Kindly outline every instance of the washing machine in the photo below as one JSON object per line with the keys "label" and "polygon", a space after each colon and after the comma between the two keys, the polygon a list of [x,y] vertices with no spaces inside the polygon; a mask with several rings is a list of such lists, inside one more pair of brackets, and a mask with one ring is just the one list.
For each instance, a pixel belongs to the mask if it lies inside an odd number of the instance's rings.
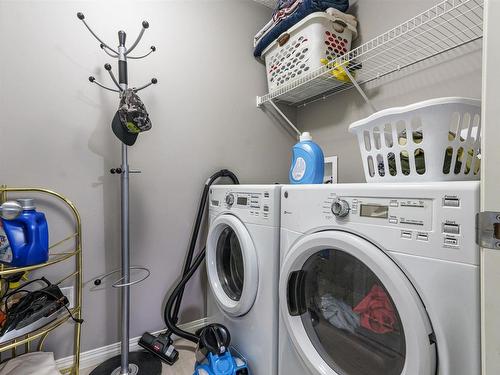
{"label": "washing machine", "polygon": [[280,230],[280,185],[231,185],[229,186],[213,186],[210,191],[209,200],[209,231],[207,239],[206,257],[208,280],[210,287],[207,309],[210,320],[224,325],[230,330],[232,346],[247,359],[252,375],[277,375],[278,329],[278,316],[279,312],[278,295],[280,250],[279,246]]}
{"label": "washing machine", "polygon": [[447,182],[437,183],[358,184],[282,187],[280,311],[279,375],[480,375],[480,286],[479,249],[475,242],[475,217],[479,210],[479,182]]}

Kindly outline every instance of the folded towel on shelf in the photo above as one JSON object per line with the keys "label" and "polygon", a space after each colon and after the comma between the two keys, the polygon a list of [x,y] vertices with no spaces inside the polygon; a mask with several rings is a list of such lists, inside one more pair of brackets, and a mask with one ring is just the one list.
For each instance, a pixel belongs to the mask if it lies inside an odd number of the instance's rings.
{"label": "folded towel on shelf", "polygon": [[45,352],[31,352],[11,359],[1,365],[0,366],[0,375],[61,375],[57,368],[53,353]]}
{"label": "folded towel on shelf", "polygon": [[325,11],[329,8],[334,8],[344,13],[349,8],[349,0],[280,0],[271,20],[257,34],[254,38],[254,57],[260,57],[263,51],[282,34],[306,17],[312,13]]}
{"label": "folded towel on shelf", "polygon": [[294,0],[290,1],[281,1],[277,8],[273,14],[272,19],[255,35],[254,40],[254,48],[258,45],[261,39],[280,22],[285,19],[297,10],[299,5],[302,4],[303,0]]}
{"label": "folded towel on shelf", "polygon": [[298,8],[303,2],[303,0],[291,0],[287,1],[281,1],[277,9],[274,13],[272,18],[275,23],[276,23],[286,18],[295,12]]}
{"label": "folded towel on shelf", "polygon": [[276,25],[276,22],[272,19],[254,36],[254,48],[255,48],[264,35],[268,33],[269,30]]}

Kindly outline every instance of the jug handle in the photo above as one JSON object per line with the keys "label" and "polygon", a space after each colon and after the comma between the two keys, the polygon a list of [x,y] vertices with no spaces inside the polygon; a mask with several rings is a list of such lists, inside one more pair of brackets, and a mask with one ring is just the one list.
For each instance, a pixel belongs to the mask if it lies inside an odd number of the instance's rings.
{"label": "jug handle", "polygon": [[32,244],[33,244],[36,238],[34,238],[36,231],[37,226],[36,219],[37,218],[23,218],[21,219],[24,224],[25,224],[27,235],[27,243]]}

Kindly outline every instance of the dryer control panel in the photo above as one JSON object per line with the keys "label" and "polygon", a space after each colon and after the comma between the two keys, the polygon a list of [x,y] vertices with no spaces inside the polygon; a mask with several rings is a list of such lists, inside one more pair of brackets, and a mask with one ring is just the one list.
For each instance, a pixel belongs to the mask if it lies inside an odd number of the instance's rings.
{"label": "dryer control panel", "polygon": [[349,184],[306,186],[286,186],[282,188],[281,224],[283,229],[301,233],[309,233],[321,230],[338,229],[356,233],[389,251],[464,263],[479,264],[479,253],[475,238],[475,217],[479,210],[479,183],[475,181],[419,183],[405,184],[401,183],[387,184]]}
{"label": "dryer control panel", "polygon": [[349,217],[351,221],[369,224],[384,224],[406,228],[428,231],[432,229],[432,224],[433,200],[429,199],[409,199],[365,197],[339,196],[333,193],[324,201],[323,212],[327,219]]}

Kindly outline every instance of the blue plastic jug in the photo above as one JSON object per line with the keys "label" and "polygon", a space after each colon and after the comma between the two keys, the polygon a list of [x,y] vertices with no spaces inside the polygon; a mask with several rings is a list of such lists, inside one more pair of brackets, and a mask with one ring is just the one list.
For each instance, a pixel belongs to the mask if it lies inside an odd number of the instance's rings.
{"label": "blue plastic jug", "polygon": [[292,162],[289,174],[289,179],[291,184],[322,184],[324,177],[324,155],[320,147],[314,142],[312,140],[310,133],[304,132],[300,137],[300,141],[293,146],[292,155]]}
{"label": "blue plastic jug", "polygon": [[44,214],[36,211],[34,204],[33,199],[19,199],[18,201],[23,208],[22,212],[17,218],[10,220],[0,219],[0,262],[13,267],[21,267],[34,265],[47,262],[49,257],[49,246],[48,225]]}

